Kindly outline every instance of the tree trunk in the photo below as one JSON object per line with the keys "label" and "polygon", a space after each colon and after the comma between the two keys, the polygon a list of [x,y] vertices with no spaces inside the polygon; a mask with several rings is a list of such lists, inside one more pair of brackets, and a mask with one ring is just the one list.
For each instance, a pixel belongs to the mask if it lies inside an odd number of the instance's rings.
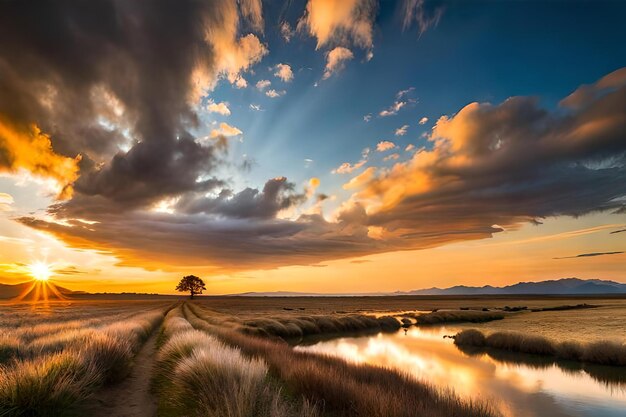
{"label": "tree trunk", "polygon": [[190,299],[193,299],[194,293],[192,290],[190,293]]}

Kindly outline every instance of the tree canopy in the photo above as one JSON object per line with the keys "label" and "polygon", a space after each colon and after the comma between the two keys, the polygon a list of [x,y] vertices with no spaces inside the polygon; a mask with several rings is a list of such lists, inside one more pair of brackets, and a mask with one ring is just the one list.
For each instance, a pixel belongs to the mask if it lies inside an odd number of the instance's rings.
{"label": "tree canopy", "polygon": [[180,292],[190,292],[190,298],[193,299],[193,296],[197,294],[202,294],[202,291],[206,289],[205,283],[198,277],[194,275],[189,275],[183,277],[178,284],[176,290]]}

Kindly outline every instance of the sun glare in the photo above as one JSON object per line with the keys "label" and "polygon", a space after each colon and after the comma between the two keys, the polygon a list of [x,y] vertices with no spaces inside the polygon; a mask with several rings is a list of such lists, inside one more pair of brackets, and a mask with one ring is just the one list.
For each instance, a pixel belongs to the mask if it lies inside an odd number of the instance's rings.
{"label": "sun glare", "polygon": [[29,273],[35,280],[40,281],[47,281],[51,277],[52,273],[51,266],[43,262],[37,261],[39,262],[34,262],[28,265]]}

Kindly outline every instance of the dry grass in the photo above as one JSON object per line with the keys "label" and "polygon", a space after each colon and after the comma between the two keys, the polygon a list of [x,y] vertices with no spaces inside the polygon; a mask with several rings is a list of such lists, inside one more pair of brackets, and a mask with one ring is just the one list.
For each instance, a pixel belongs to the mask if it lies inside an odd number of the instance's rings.
{"label": "dry grass", "polygon": [[183,318],[181,310],[177,308],[169,313],[164,323],[164,332],[165,342],[159,351],[155,379],[155,387],[161,399],[160,414],[167,415],[177,415],[223,417],[269,416],[276,417],[314,417],[318,415],[317,409],[305,401],[295,404],[285,401],[279,388],[267,378],[268,368],[262,359],[245,357],[239,349],[228,346],[204,332],[191,329],[191,325]]}
{"label": "dry grass", "polygon": [[310,335],[333,333],[342,333],[364,331],[370,330],[377,331],[393,331],[397,330],[401,327],[401,323],[396,319],[392,317],[386,316],[376,318],[372,316],[351,314],[353,315],[323,315],[288,317],[279,317],[261,318],[244,321],[239,330],[249,334],[278,336],[284,338],[299,338]]}
{"label": "dry grass", "polygon": [[426,314],[416,315],[415,317],[417,324],[424,325],[432,325],[448,323],[460,323],[465,322],[478,323],[504,319],[505,315],[499,312],[472,311],[470,310],[460,310],[458,311],[439,311]]}
{"label": "dry grass", "polygon": [[10,367],[4,366],[0,368],[0,415],[7,416],[57,416],[61,415],[74,405],[87,399],[100,382],[100,375],[95,365],[86,362],[80,357],[68,352],[64,352],[25,361]]}
{"label": "dry grass", "polygon": [[[29,328],[18,327],[5,329],[0,341],[0,416],[54,416],[65,415],[95,392],[100,386],[121,380],[126,377],[132,365],[133,356],[164,317],[165,308],[142,313],[139,306],[132,315],[128,313],[108,315],[103,318],[85,318],[82,328],[74,316],[67,316],[67,322],[58,321],[36,324]],[[124,321],[107,322],[106,317],[116,317]],[[17,323],[13,318],[5,318],[5,322]]]}
{"label": "dry grass", "polygon": [[460,331],[455,337],[455,345],[499,349],[513,352],[549,356],[559,359],[580,361],[592,364],[616,366],[626,366],[626,344],[612,341],[598,341],[584,344],[568,341],[558,343],[545,337],[515,332],[495,332],[486,336],[478,330],[474,329]]}
{"label": "dry grass", "polygon": [[493,416],[497,414],[485,404],[464,402],[451,392],[438,390],[405,374],[375,366],[350,364],[339,359],[305,352],[294,351],[289,345],[271,340],[257,338],[210,324],[204,320],[203,310],[190,304],[188,319],[193,326],[216,335],[230,345],[239,349],[248,356],[264,358],[272,374],[284,383],[289,391],[302,395],[315,403],[324,403],[326,411],[337,416],[399,417],[417,416]]}

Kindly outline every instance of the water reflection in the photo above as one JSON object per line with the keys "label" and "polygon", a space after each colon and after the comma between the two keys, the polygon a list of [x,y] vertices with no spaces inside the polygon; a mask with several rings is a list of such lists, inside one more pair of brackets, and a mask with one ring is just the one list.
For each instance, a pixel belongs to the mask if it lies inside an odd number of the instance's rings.
{"label": "water reflection", "polygon": [[626,370],[613,367],[585,366],[576,363],[555,361],[531,355],[519,355],[493,350],[459,350],[450,339],[444,339],[443,335],[456,333],[458,329],[449,327],[410,328],[405,336],[403,331],[391,334],[383,334],[335,339],[295,348],[339,356],[353,362],[375,364],[399,369],[440,387],[451,387],[460,395],[467,398],[481,398],[493,404],[506,416],[536,417],[543,416],[590,416],[626,417]]}

